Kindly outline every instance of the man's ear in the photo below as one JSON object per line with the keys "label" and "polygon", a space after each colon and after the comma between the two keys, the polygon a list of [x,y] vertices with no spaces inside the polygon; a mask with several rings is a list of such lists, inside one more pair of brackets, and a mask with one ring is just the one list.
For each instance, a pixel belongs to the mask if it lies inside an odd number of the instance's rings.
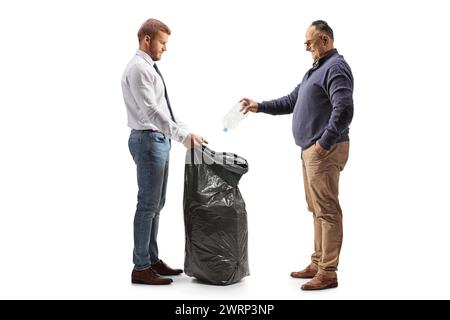
{"label": "man's ear", "polygon": [[329,42],[329,38],[325,35],[322,35],[321,38],[324,45],[325,46],[327,46]]}
{"label": "man's ear", "polygon": [[151,43],[152,39],[149,35],[145,35],[142,41],[145,47],[149,48]]}
{"label": "man's ear", "polygon": [[143,42],[148,45],[149,45],[151,41],[151,37],[149,35],[145,35],[143,39]]}

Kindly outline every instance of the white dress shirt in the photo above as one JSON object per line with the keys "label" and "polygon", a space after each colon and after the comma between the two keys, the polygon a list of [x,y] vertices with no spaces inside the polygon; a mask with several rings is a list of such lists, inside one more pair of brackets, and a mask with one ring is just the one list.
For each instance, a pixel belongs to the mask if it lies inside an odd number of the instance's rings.
{"label": "white dress shirt", "polygon": [[128,64],[123,74],[121,83],[124,100],[127,109],[128,119],[128,126],[133,129],[140,130],[153,129],[161,132],[165,134],[179,142],[183,142],[186,138],[188,134],[188,130],[186,126],[176,118],[176,123],[171,118],[165,95],[165,90],[163,81],[153,66],[155,63],[149,55],[141,50],[137,50],[136,54]]}

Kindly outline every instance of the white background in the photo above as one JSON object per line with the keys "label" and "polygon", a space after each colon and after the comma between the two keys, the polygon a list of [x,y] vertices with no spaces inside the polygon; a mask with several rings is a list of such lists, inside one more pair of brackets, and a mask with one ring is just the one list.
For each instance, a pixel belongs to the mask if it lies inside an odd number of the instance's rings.
{"label": "white background", "polygon": [[[449,299],[450,230],[448,148],[449,135],[448,18],[443,1],[379,1],[371,3],[356,1],[176,1],[2,1],[0,5],[0,298],[79,299]],[[132,265],[132,226],[137,190],[134,164],[127,148],[126,114],[120,86],[121,73],[138,46],[136,34],[142,22],[151,16],[167,23],[173,32],[159,66],[164,74],[175,113],[196,132],[208,138],[212,150],[234,152],[249,160],[250,170],[241,180],[240,188],[247,205],[249,228],[249,255],[251,275],[236,285],[225,287],[202,285],[184,275],[177,277],[172,285],[163,287],[130,285]],[[294,89],[312,62],[303,45],[305,29],[315,19],[326,19],[335,31],[335,45],[351,66],[355,80],[354,100],[355,112],[351,130],[351,150],[349,162],[341,177],[341,202],[344,212],[344,238],[337,289],[318,292],[301,292],[302,281],[289,278],[289,273],[307,265],[312,248],[312,219],[305,209],[299,149],[291,136],[291,116],[250,115],[234,131],[222,133],[222,117],[239,98],[247,95],[258,101],[281,97]],[[185,148],[173,143],[167,201],[160,220],[160,257],[176,268],[184,265],[184,231],[182,205]]]}

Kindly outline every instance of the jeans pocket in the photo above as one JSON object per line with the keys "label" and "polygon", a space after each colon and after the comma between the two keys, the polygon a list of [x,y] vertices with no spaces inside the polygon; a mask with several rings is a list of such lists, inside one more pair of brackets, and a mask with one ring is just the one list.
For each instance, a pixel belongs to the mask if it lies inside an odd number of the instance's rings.
{"label": "jeans pocket", "polygon": [[159,143],[164,143],[166,140],[166,138],[164,134],[159,132],[154,132],[150,135],[152,136],[152,140]]}
{"label": "jeans pocket", "polygon": [[129,139],[128,140],[128,144],[129,150],[132,156],[134,161],[136,162],[139,157],[140,149],[141,151],[142,141],[142,137],[137,135],[130,135]]}
{"label": "jeans pocket", "polygon": [[128,142],[129,146],[135,144],[133,145],[140,144],[142,143],[142,136],[140,135],[133,135],[133,134],[129,136]]}

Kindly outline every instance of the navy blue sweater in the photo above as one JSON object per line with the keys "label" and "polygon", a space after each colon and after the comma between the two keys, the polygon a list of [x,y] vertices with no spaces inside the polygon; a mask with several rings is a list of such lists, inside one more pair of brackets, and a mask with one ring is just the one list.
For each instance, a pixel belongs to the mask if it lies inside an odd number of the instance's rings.
{"label": "navy blue sweater", "polygon": [[336,143],[349,140],[349,128],[353,115],[353,77],[350,67],[336,49],[332,49],[313,66],[305,75],[301,83],[288,95],[278,99],[259,103],[258,112],[276,115],[293,113],[292,129],[295,141],[302,149],[306,149],[318,140],[321,146],[328,150]]}

